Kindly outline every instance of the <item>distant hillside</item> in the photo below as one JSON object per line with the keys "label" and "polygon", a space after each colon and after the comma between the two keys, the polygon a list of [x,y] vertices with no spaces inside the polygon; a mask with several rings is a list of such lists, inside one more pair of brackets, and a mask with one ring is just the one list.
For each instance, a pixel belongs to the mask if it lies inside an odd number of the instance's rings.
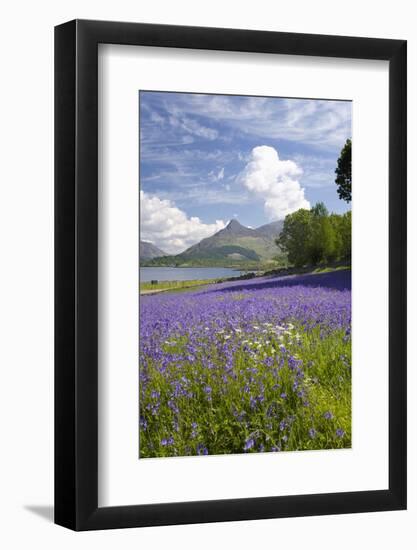
{"label": "distant hillside", "polygon": [[270,262],[280,252],[274,241],[282,228],[282,222],[275,222],[265,225],[258,229],[247,228],[236,220],[231,220],[227,226],[210,237],[204,239],[176,256],[166,256],[162,258],[151,259],[145,265],[154,265],[199,266],[208,265],[227,266],[244,264],[253,265]]}
{"label": "distant hillside", "polygon": [[284,223],[283,219],[278,221],[272,222],[268,224],[266,224],[257,228],[256,231],[266,237],[272,239],[276,239],[279,235],[281,232],[283,228]]}
{"label": "distant hillside", "polygon": [[139,253],[140,259],[152,259],[158,257],[166,256],[167,254],[151,243],[149,242],[144,241],[140,241]]}
{"label": "distant hillside", "polygon": [[248,228],[242,225],[236,220],[232,220],[225,228],[219,231],[211,237],[204,239],[197,244],[192,246],[179,255],[185,259],[208,259],[214,257],[235,260],[248,260],[257,261],[271,258],[276,251],[276,248],[271,241],[253,229]]}

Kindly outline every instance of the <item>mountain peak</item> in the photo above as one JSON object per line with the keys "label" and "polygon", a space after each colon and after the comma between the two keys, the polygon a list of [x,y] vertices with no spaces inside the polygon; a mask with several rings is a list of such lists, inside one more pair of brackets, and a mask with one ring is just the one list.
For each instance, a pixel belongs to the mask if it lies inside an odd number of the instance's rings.
{"label": "mountain peak", "polygon": [[214,235],[205,238],[193,245],[177,256],[180,262],[190,266],[195,262],[195,265],[221,265],[225,266],[232,265],[237,265],[241,262],[251,262],[268,261],[276,255],[278,250],[274,240],[252,228],[244,226],[236,219],[231,219],[224,228],[218,231]]}
{"label": "mountain peak", "polygon": [[240,228],[245,227],[236,219],[231,219],[227,225],[226,228],[234,229],[235,228]]}
{"label": "mountain peak", "polygon": [[226,234],[232,236],[238,236],[251,235],[253,234],[253,230],[243,225],[236,219],[231,219],[225,228],[219,232],[221,235]]}

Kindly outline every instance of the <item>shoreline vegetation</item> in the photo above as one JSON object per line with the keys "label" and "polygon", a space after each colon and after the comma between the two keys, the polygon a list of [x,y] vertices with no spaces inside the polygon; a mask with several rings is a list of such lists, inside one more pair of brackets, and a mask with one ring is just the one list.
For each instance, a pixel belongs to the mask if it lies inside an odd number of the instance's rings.
{"label": "shoreline vegetation", "polygon": [[146,282],[140,283],[140,290],[141,294],[149,294],[164,291],[171,291],[182,290],[190,288],[209,284],[213,284],[218,282],[228,280],[226,279],[207,279],[203,280],[190,280],[182,281],[178,280]]}
{"label": "shoreline vegetation", "polygon": [[269,277],[275,277],[295,275],[327,273],[342,270],[350,270],[352,265],[345,263],[338,264],[311,266],[307,266],[302,268],[290,267],[281,267],[276,269],[261,271],[263,270],[249,271],[242,275],[236,277],[218,278],[180,281],[176,280],[164,281],[152,281],[140,283],[140,295],[150,295],[165,292],[177,292],[204,286],[236,281],[243,281],[251,279]]}

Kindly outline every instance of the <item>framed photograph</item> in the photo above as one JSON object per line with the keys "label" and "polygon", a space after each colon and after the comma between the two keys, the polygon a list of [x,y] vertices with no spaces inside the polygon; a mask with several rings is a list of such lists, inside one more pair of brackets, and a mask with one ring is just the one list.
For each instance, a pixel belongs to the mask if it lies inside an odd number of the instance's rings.
{"label": "framed photograph", "polygon": [[77,20],[55,27],[55,523],[76,530],[86,530],[406,509],[406,41],[395,40]]}

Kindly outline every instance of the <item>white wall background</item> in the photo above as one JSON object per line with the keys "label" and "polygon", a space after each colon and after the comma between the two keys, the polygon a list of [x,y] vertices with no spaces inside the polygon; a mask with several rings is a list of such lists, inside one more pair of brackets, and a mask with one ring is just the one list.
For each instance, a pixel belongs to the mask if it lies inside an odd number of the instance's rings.
{"label": "white wall background", "polygon": [[[0,133],[1,146],[0,177],[0,225],[1,253],[0,276],[0,360],[2,379],[0,386],[0,544],[7,549],[31,547],[50,549],[89,548],[93,545],[102,548],[207,548],[231,546],[241,548],[288,546],[292,548],[329,549],[361,548],[369,544],[376,548],[415,548],[417,540],[417,468],[417,401],[415,397],[417,348],[417,296],[414,282],[417,277],[416,233],[417,225],[416,208],[417,88],[417,54],[416,17],[411,0],[367,1],[301,0],[283,3],[265,0],[230,2],[211,0],[207,3],[163,0],[142,3],[125,0],[39,0],[35,2],[16,0],[1,9],[1,40]],[[52,524],[53,474],[53,111],[53,26],[72,18],[81,18],[243,28],[407,39],[409,58],[409,281],[409,511],[402,512],[169,527],[75,534]]]}

